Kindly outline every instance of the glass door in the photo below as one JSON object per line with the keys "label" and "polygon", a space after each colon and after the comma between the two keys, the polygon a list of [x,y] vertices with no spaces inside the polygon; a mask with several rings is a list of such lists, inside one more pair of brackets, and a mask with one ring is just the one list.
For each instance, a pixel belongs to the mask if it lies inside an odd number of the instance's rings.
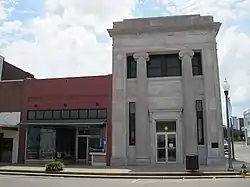
{"label": "glass door", "polygon": [[78,149],[77,153],[78,151],[77,157],[79,161],[84,161],[86,164],[88,161],[88,137],[84,136],[78,136]]}
{"label": "glass door", "polygon": [[157,133],[156,136],[156,162],[159,163],[165,163],[166,161],[166,156],[167,158],[166,151],[166,134],[164,133]]}
{"label": "glass door", "polygon": [[167,162],[176,162],[176,133],[168,133],[166,134],[167,138]]}
{"label": "glass door", "polygon": [[175,163],[176,161],[176,133],[157,133],[156,136],[156,162],[159,163]]}

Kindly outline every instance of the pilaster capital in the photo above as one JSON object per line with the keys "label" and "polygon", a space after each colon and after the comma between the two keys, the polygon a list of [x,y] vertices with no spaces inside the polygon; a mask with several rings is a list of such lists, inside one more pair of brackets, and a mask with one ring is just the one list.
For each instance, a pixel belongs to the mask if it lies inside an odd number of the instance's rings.
{"label": "pilaster capital", "polygon": [[186,56],[190,57],[191,59],[193,57],[194,53],[195,52],[191,49],[183,49],[185,50],[181,50],[179,53],[179,58],[181,59]]}
{"label": "pilaster capital", "polygon": [[145,62],[149,61],[149,54],[147,53],[142,52],[138,53],[134,53],[133,57],[137,62],[140,61],[145,61]]}

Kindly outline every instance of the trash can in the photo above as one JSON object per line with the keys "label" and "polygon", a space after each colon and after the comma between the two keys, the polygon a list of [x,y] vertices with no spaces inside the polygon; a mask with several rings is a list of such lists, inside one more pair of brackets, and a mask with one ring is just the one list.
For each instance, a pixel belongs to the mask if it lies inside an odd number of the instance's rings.
{"label": "trash can", "polygon": [[198,155],[186,155],[186,170],[191,171],[195,171],[199,170],[199,159]]}

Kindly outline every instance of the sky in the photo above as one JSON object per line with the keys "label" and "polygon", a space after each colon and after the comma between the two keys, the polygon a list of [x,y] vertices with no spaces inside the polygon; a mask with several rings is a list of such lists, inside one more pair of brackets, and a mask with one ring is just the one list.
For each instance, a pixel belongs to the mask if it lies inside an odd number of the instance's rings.
{"label": "sky", "polygon": [[[226,77],[230,84],[230,94],[234,115],[241,117],[245,109],[250,108],[250,4],[250,0],[158,0],[91,0],[0,0],[0,54],[9,62],[21,68],[34,74],[37,78],[54,77],[98,75],[111,73],[112,62],[111,59],[111,40],[108,35],[106,29],[111,28],[114,21],[119,21],[125,18],[130,18],[192,14],[213,15],[215,20],[223,23],[217,38],[220,73],[221,83]],[[222,96],[222,103],[223,115],[225,110],[224,98]]]}

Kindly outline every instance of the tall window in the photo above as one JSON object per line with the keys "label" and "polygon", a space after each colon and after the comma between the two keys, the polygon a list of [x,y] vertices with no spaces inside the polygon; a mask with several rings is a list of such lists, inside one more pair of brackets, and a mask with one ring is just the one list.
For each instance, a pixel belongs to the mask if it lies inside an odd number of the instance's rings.
{"label": "tall window", "polygon": [[135,109],[136,105],[135,107],[135,102],[129,102],[129,146],[135,146]]}
{"label": "tall window", "polygon": [[200,52],[196,52],[193,57],[192,60],[192,68],[193,74],[194,76],[201,75],[203,74],[202,67],[202,61],[201,54]]}
{"label": "tall window", "polygon": [[127,59],[127,78],[136,78],[137,72],[137,66],[136,62],[133,57],[134,56],[128,56]]}
{"label": "tall window", "polygon": [[203,111],[203,104],[202,100],[196,100],[196,109],[197,125],[197,137],[198,145],[204,145],[204,126]]}

